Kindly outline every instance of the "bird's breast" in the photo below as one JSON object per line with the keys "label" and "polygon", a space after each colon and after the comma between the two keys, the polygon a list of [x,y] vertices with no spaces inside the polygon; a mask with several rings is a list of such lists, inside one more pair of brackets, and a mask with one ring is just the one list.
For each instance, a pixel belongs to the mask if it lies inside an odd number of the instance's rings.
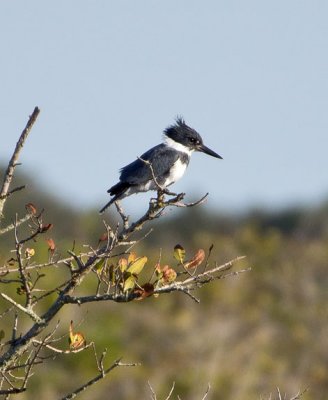
{"label": "bird's breast", "polygon": [[188,164],[184,162],[182,162],[179,158],[172,166],[169,171],[169,175],[167,177],[165,181],[165,186],[168,186],[179,180],[182,177],[186,170]]}

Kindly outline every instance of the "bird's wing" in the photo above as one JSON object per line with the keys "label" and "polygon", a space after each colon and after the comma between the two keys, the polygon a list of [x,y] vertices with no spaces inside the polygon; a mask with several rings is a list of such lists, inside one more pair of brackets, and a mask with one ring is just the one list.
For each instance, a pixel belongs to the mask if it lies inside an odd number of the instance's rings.
{"label": "bird's wing", "polygon": [[135,185],[141,184],[145,183],[153,178],[152,172],[149,163],[151,164],[155,177],[158,178],[158,181],[161,185],[161,177],[169,172],[170,168],[178,159],[178,155],[176,151],[172,150],[163,144],[154,147],[143,154],[136,160],[121,169],[120,181]]}

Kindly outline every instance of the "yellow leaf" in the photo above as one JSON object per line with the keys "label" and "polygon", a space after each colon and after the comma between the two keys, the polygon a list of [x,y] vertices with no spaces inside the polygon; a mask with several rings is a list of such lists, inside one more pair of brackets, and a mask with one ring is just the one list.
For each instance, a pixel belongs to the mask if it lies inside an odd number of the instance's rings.
{"label": "yellow leaf", "polygon": [[136,284],[136,277],[132,275],[125,280],[123,288],[123,292],[127,292],[128,291],[133,290]]}
{"label": "yellow leaf", "polygon": [[25,256],[26,258],[30,258],[35,255],[35,249],[31,248],[26,248],[25,252]]}
{"label": "yellow leaf", "polygon": [[71,321],[69,329],[69,342],[70,348],[75,350],[85,345],[85,340],[84,335],[80,332],[73,332],[73,321]]}
{"label": "yellow leaf", "polygon": [[124,258],[120,258],[118,261],[118,265],[121,271],[123,272],[127,269],[128,263],[128,261]]}
{"label": "yellow leaf", "polygon": [[140,274],[145,265],[147,261],[147,257],[145,256],[143,257],[138,258],[128,267],[127,271],[131,274],[136,275]]}
{"label": "yellow leaf", "polygon": [[136,260],[137,256],[136,258],[136,254],[135,252],[131,252],[128,257],[128,264],[134,263],[133,262]]}
{"label": "yellow leaf", "polygon": [[177,244],[174,248],[174,256],[177,261],[182,264],[183,264],[185,257],[185,250],[181,245]]}

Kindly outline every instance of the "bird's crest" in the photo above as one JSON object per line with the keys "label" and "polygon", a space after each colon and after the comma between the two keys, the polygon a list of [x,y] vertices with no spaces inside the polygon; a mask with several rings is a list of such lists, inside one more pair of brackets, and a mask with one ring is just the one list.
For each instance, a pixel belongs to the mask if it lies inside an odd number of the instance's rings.
{"label": "bird's crest", "polygon": [[175,119],[176,123],[176,125],[181,126],[186,125],[184,118],[180,115],[177,115]]}
{"label": "bird's crest", "polygon": [[175,124],[173,124],[167,127],[164,131],[164,135],[168,135],[170,132],[174,131],[178,128],[186,128],[187,126],[184,119],[181,115],[177,115],[175,119]]}

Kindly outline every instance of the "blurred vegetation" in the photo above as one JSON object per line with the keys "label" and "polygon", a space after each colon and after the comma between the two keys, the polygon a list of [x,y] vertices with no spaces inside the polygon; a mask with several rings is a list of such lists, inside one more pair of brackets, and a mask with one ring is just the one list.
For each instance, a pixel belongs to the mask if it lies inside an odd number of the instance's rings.
{"label": "blurred vegetation", "polygon": [[[212,262],[222,263],[240,255],[247,255],[246,265],[253,267],[250,272],[214,283],[196,293],[202,302],[198,305],[185,295],[177,293],[125,304],[109,303],[68,306],[59,317],[63,326],[68,326],[71,318],[89,341],[95,341],[98,352],[108,348],[108,364],[116,358],[123,356],[123,361],[140,362],[141,366],[128,369],[120,368],[78,398],[129,400],[150,398],[149,381],[159,399],[165,399],[175,381],[175,392],[183,399],[198,400],[202,398],[209,382],[212,387],[207,399],[242,400],[278,398],[276,388],[290,397],[306,387],[310,389],[301,399],[325,400],[328,396],[328,307],[328,202],[315,208],[293,208],[275,211],[255,210],[237,215],[216,212],[205,205],[188,210],[180,209],[152,224],[153,232],[135,248],[136,253],[150,258],[149,265],[155,265],[161,253],[162,264],[173,263],[173,247],[179,242],[192,255],[199,248],[208,249],[213,243]],[[16,212],[23,217],[25,204],[30,202],[45,210],[44,221],[55,225],[46,235],[56,242],[57,250],[64,255],[73,246],[96,245],[104,230],[102,219],[95,210],[76,210],[41,190],[29,177],[20,175],[15,184],[30,183],[27,189],[14,195],[5,210],[7,221],[12,221]],[[96,373],[94,357],[91,350],[72,355],[61,355],[39,367],[31,380],[32,390],[18,399],[38,398],[56,399],[93,377]],[[13,246],[13,236],[10,232],[0,238],[0,264],[9,259]],[[36,256],[47,260],[47,244],[41,240],[35,244]],[[12,324],[5,316],[0,321],[0,329],[6,330],[6,325]],[[63,270],[48,269],[48,280]],[[1,313],[9,306],[2,301],[0,308]],[[114,215],[105,217],[112,221]]]}

